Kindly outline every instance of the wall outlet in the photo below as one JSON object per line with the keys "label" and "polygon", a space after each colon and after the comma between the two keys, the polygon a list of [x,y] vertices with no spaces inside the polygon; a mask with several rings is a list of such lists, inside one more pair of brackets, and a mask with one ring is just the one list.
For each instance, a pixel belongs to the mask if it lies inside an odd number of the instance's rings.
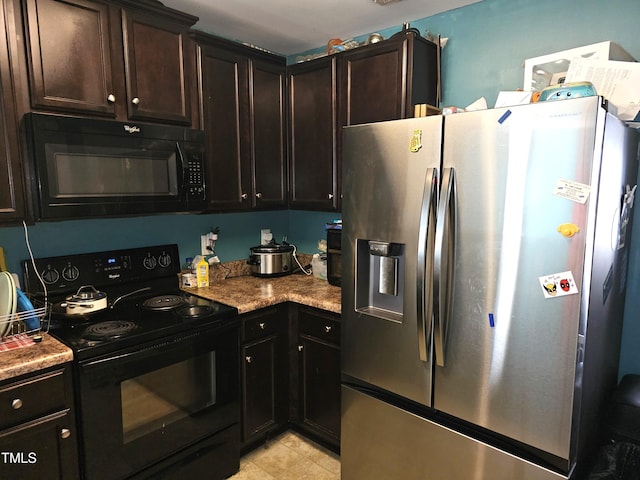
{"label": "wall outlet", "polygon": [[269,243],[273,238],[273,234],[272,234],[270,229],[262,229],[261,232],[261,245],[265,245]]}
{"label": "wall outlet", "polygon": [[206,255],[210,255],[215,254],[215,242],[218,238],[218,235],[211,232],[201,236],[201,255],[205,256]]}

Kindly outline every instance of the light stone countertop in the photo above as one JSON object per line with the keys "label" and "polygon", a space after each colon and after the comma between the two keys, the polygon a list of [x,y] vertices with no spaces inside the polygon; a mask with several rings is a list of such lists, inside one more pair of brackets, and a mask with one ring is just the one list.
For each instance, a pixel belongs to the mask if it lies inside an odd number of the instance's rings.
{"label": "light stone countertop", "polygon": [[212,280],[208,288],[185,288],[184,291],[237,308],[240,314],[249,312],[288,301],[340,314],[341,310],[341,288],[330,284],[324,280],[298,273],[280,277],[267,277],[241,276],[220,280]]}
{"label": "light stone countertop", "polygon": [[31,373],[64,363],[69,362],[73,360],[73,354],[72,350],[54,338],[47,334],[42,334],[42,342],[32,345],[0,352],[0,382],[9,379],[25,374]]}

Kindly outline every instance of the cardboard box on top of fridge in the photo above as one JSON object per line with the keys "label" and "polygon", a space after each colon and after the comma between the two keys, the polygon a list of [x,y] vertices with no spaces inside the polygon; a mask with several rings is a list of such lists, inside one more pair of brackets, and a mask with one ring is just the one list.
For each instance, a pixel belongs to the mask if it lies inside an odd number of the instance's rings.
{"label": "cardboard box on top of fridge", "polygon": [[566,78],[566,82],[580,82],[587,81],[593,84],[598,95],[605,97],[610,103],[610,111],[615,114],[623,121],[640,121],[640,63],[636,62],[586,59],[581,58],[572,60]]}
{"label": "cardboard box on top of fridge", "polygon": [[573,59],[581,58],[595,60],[614,60],[635,62],[634,58],[619,45],[610,41],[606,41],[594,44],[553,53],[525,60],[524,84],[522,88],[526,91],[541,91],[547,86],[566,82],[566,77],[570,64]]}

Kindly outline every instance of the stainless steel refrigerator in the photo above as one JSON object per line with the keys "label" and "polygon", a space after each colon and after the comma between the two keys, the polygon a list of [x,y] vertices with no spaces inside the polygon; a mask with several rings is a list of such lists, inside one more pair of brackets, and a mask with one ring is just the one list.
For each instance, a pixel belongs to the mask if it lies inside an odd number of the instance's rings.
{"label": "stainless steel refrigerator", "polygon": [[585,473],[596,447],[598,422],[609,393],[616,384],[631,218],[638,165],[638,133],[610,114],[600,96],[490,110],[345,127],[343,153],[342,411],[341,458],[343,480],[379,479],[462,480],[476,479],[533,480],[577,478]]}

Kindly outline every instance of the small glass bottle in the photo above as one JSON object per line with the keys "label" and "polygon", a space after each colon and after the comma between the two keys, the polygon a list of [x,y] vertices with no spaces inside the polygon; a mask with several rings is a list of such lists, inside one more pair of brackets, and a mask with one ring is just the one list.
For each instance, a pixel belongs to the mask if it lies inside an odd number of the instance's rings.
{"label": "small glass bottle", "polygon": [[185,260],[185,262],[182,266],[181,271],[182,274],[193,273],[194,273],[193,262],[193,258],[188,256]]}

